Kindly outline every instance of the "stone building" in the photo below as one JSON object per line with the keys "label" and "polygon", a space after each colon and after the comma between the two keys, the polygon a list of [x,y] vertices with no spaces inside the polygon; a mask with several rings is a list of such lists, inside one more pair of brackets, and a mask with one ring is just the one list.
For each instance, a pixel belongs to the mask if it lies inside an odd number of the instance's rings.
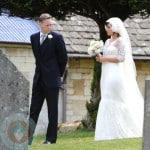
{"label": "stone building", "polygon": [[138,15],[134,15],[130,20],[129,18],[125,21],[125,25],[128,31],[130,37],[132,48],[133,56],[135,61],[137,72],[137,80],[140,87],[140,89],[144,97],[145,81],[145,79],[150,76],[150,17],[148,18],[143,19]]}
{"label": "stone building", "polygon": [[[70,122],[78,120],[82,120],[86,115],[86,110],[85,103],[90,99],[91,93],[91,83],[93,72],[94,62],[92,58],[87,54],[87,49],[89,45],[91,39],[99,39],[99,29],[96,23],[92,20],[81,16],[75,15],[76,16],[67,17],[65,21],[52,19],[54,20],[53,30],[60,32],[64,37],[66,45],[69,58],[67,68],[65,84],[66,83],[60,91],[59,110],[59,122]],[[16,17],[9,17],[6,15],[2,15],[0,18],[0,48],[30,82],[30,93],[31,95],[32,80],[34,72],[35,64],[30,44],[30,35],[38,31],[39,30],[37,22],[27,19],[23,19]],[[125,23],[131,39],[133,51],[134,58],[137,69],[137,78],[140,89],[144,96],[144,86],[145,78],[150,75],[150,18],[144,19],[144,20],[138,15],[126,20]],[[47,124],[46,106],[45,104],[40,115],[39,124],[36,131],[40,131],[45,128]]]}

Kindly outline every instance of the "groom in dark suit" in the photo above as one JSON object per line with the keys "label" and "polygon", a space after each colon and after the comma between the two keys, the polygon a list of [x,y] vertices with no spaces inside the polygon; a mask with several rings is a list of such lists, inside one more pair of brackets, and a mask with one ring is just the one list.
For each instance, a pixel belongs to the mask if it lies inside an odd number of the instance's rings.
{"label": "groom in dark suit", "polygon": [[31,145],[33,137],[33,136],[40,112],[45,98],[47,103],[48,109],[48,118],[49,122],[48,124],[45,142],[42,144],[51,144],[56,143],[57,137],[58,114],[58,102],[59,88],[61,85],[61,77],[62,77],[65,70],[66,65],[67,61],[67,54],[65,44],[62,35],[58,33],[51,31],[52,20],[51,19],[50,15],[46,13],[40,15],[39,20],[40,32],[34,34],[30,36],[32,48],[35,59],[36,66],[35,71],[35,73],[33,81],[32,94],[30,110],[29,135],[29,145]]}

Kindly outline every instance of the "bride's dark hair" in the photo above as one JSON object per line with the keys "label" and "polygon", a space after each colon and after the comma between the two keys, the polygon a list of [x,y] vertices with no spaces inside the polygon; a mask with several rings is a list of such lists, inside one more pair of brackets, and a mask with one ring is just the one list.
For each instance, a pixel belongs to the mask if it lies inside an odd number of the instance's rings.
{"label": "bride's dark hair", "polygon": [[[112,28],[112,24],[110,22],[106,21],[105,23],[105,27],[107,27],[109,24]],[[112,30],[115,35],[116,33],[118,38],[120,35],[118,32],[115,32]]]}
{"label": "bride's dark hair", "polygon": [[105,26],[110,25],[108,24],[112,25],[110,23],[106,21],[105,24]]}

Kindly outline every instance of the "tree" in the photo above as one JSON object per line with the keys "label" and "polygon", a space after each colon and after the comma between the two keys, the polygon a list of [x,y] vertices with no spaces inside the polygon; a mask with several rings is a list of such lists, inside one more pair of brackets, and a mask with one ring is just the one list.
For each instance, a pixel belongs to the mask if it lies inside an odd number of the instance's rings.
{"label": "tree", "polygon": [[[0,2],[0,12],[2,12],[5,10],[9,10],[9,14],[18,16],[23,17],[32,17],[32,18],[40,15],[41,13],[46,12],[50,13],[53,16],[59,19],[64,18],[66,14],[70,13],[74,12],[73,13],[77,14],[91,18],[96,21],[96,22],[102,30],[101,25],[103,28],[103,24],[106,19],[111,17],[113,16],[117,16],[121,18],[123,20],[127,18],[128,16],[139,12],[140,10],[143,16],[146,11],[149,15],[150,13],[150,4],[149,0],[97,0],[47,0],[38,0],[40,1],[34,0],[4,0]],[[100,35],[103,36],[103,34]]]}
{"label": "tree", "polygon": [[[107,19],[114,16],[120,17],[123,21],[124,20],[129,16],[134,14],[139,13],[144,17],[149,15],[150,13],[150,1],[148,0],[62,0],[38,0],[40,1],[34,0],[4,0],[0,2],[0,13],[5,12],[7,12],[9,15],[16,16],[32,18],[35,18],[41,14],[41,13],[46,12],[50,13],[53,17],[60,19],[64,19],[67,14],[73,13],[87,17],[92,18],[98,24],[100,33],[100,38],[104,40],[105,42],[106,36],[104,26],[106,19]],[[91,100],[92,104],[97,104],[96,102],[99,100],[100,96],[100,90],[99,83],[100,71],[98,71],[100,66],[99,64],[95,62],[94,73],[94,75],[92,85],[92,96]],[[92,108],[88,105],[87,103],[87,108]],[[94,119],[92,127],[93,126],[94,127]]]}

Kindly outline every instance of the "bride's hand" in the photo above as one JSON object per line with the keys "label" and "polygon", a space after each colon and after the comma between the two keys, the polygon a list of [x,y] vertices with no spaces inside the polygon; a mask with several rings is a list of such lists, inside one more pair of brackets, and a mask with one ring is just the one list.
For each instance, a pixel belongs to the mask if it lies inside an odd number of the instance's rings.
{"label": "bride's hand", "polygon": [[102,56],[101,55],[100,53],[99,55],[95,55],[97,56],[95,57],[97,62],[102,62],[100,60]]}

